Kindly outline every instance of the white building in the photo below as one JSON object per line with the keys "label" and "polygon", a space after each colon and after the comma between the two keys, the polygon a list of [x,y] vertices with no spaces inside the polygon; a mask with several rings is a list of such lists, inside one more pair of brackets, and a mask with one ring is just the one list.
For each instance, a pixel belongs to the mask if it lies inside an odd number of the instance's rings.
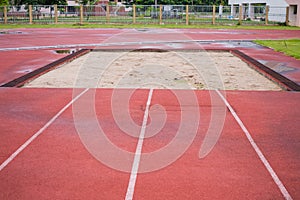
{"label": "white building", "polygon": [[257,5],[268,5],[269,7],[269,21],[284,22],[286,21],[286,8],[289,7],[289,19],[289,24],[295,26],[300,26],[300,14],[299,12],[300,0],[229,0],[229,5],[231,5],[232,6],[231,11],[234,12],[235,10],[235,6],[242,5],[244,9],[243,8],[244,17],[250,18],[253,19],[255,14],[255,9]]}
{"label": "white building", "polygon": [[300,0],[285,0],[288,2],[289,6],[289,24],[295,26],[299,26],[300,28],[300,9],[299,11],[300,4]]}
{"label": "white building", "polygon": [[79,4],[77,0],[67,0],[67,5],[70,6],[79,6]]}

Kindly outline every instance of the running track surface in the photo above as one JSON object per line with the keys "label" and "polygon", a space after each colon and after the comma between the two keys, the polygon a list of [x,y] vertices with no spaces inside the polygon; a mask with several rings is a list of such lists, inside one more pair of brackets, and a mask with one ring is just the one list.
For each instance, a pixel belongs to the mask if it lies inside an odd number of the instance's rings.
{"label": "running track surface", "polygon": [[[300,30],[289,31],[281,30],[220,30],[186,29],[70,29],[14,29],[12,30],[2,30],[7,34],[0,34],[0,55],[3,59],[1,63],[0,74],[0,85],[1,85],[49,63],[65,55],[55,53],[54,48],[59,49],[93,48],[102,49],[126,49],[155,48],[172,50],[185,49],[222,49],[226,50],[237,49],[250,56],[279,73],[299,84],[300,82],[300,61],[269,49],[261,47],[257,45],[249,44],[244,45],[239,41],[249,41],[259,39],[279,39],[300,38]],[[23,49],[16,51],[16,48]]]}
{"label": "running track surface", "polygon": [[[145,154],[160,150],[172,143],[181,124],[181,114],[188,112],[187,119],[184,124],[186,129],[194,126],[194,114],[199,112],[200,118],[196,132],[184,133],[188,135],[195,134],[191,144],[176,161],[158,170],[138,174],[134,184],[133,199],[284,199],[284,195],[296,199],[300,198],[299,188],[300,182],[300,140],[299,135],[300,97],[298,92],[275,92],[227,91],[220,96],[217,91],[188,91],[195,96],[197,103],[185,99],[183,104],[179,105],[178,98],[170,90],[154,90],[148,106],[149,90],[134,90],[128,105],[129,114],[136,126],[129,128],[130,134],[120,128],[114,118],[116,114],[126,114],[127,109],[122,108],[120,99],[112,106],[112,95],[116,92],[131,94],[132,90],[92,89],[87,91],[68,107],[66,107],[74,95],[78,95],[80,91],[69,89],[45,89],[1,88],[0,93],[1,130],[0,151],[1,164],[5,161],[22,145],[36,133],[41,134],[0,170],[0,199],[124,199],[128,191],[128,186],[133,183],[131,169],[136,154],[141,126],[146,121],[144,116],[148,107],[151,118],[145,117],[148,124],[160,120],[163,112],[167,114],[163,128],[156,134],[148,138],[154,131],[146,128],[141,150],[142,154],[139,164],[140,170],[164,161],[164,157],[152,163],[147,162]],[[25,29],[21,32],[34,32],[35,40],[28,34],[17,41],[12,38],[1,43],[1,47],[9,47],[43,45],[53,45],[63,42],[67,43],[67,39],[57,40],[57,34],[64,32],[70,43],[74,42],[76,33],[80,32],[82,39],[89,43],[104,41],[102,37],[84,37],[84,30],[39,30]],[[222,32],[215,35],[217,39],[240,39],[299,37],[299,31],[271,31],[226,31],[206,30],[188,30],[196,32],[197,38],[206,34],[206,39],[210,39],[212,32]],[[108,148],[101,148],[106,144],[97,140],[91,141],[92,147],[82,140],[84,136],[80,131],[80,127],[93,133],[97,130],[92,124],[93,120],[98,122],[106,136],[115,146],[129,153],[119,155]],[[218,139],[209,154],[203,158],[199,158],[199,151],[208,133],[209,127],[213,122],[214,116],[222,128]],[[116,165],[109,168],[105,162],[98,160],[90,153],[94,150]],[[246,137],[245,128],[263,155],[263,160]],[[268,161],[271,168],[282,185],[272,179],[270,169],[263,164],[264,159]],[[87,30],[86,35],[88,31],[115,34],[126,30]],[[11,67],[12,71],[22,67],[22,62],[31,60],[30,55],[27,59],[20,57],[21,62]],[[1,81],[13,78],[1,73]],[[222,95],[226,96],[229,105],[225,106]],[[19,51],[4,51],[9,56]],[[182,136],[179,141],[185,144],[187,139]],[[177,94],[185,96],[186,91],[177,91]],[[50,34],[54,40],[44,41]],[[170,156],[178,149],[168,150]],[[253,54],[253,48],[243,49]],[[85,110],[75,109],[81,104]],[[13,37],[12,33],[0,37]],[[112,168],[122,168],[126,173]],[[91,108],[95,115],[88,113]],[[161,105],[164,111],[156,106]],[[260,36],[257,32],[264,32]],[[288,193],[282,192],[285,188]],[[73,34],[73,38],[68,37]]]}

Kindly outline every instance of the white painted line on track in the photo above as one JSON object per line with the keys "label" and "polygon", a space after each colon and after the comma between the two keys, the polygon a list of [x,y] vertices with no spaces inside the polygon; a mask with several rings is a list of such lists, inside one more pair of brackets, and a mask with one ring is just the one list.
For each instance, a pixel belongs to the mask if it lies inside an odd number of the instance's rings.
{"label": "white painted line on track", "polygon": [[227,42],[251,42],[248,40],[196,40],[190,39],[192,40],[180,40],[160,41],[146,41],[128,42],[108,43],[97,43],[77,44],[68,44],[60,45],[40,46],[32,46],[14,47],[0,48],[0,52],[3,51],[10,51],[29,50],[53,49],[66,48],[77,48],[98,47],[109,47],[113,46],[118,47],[126,46],[143,45],[159,44],[180,43],[211,43],[220,42],[218,43]]}
{"label": "white painted line on track", "polygon": [[138,143],[136,149],[135,155],[133,163],[130,177],[126,195],[125,199],[128,200],[132,200],[133,198],[134,192],[137,176],[138,171],[139,167],[141,154],[142,150],[143,143],[146,129],[148,117],[149,115],[149,109],[151,102],[153,91],[153,89],[150,89],[148,96],[148,99],[146,104],[146,108],[144,114],[143,121],[139,137]]}
{"label": "white painted line on track", "polygon": [[276,184],[280,190],[282,194],[286,200],[292,200],[292,198],[291,196],[279,178],[276,173],[271,166],[262,152],[257,145],[249,132],[237,114],[226,99],[217,89],[216,91],[226,105],[237,122],[245,134],[248,140],[258,156],[266,168]]}
{"label": "white painted line on track", "polygon": [[7,159],[2,163],[0,167],[0,171],[2,171],[9,163],[13,161],[13,159],[17,156],[41,134],[46,129],[65,111],[68,108],[85,93],[90,89],[88,88],[86,89],[74,98],[66,105],[52,118],[40,129],[33,135],[21,146]]}

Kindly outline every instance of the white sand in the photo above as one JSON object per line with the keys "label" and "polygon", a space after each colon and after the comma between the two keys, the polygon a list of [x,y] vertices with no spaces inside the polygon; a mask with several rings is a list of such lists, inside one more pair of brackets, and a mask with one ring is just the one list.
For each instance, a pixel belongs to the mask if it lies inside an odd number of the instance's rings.
{"label": "white sand", "polygon": [[280,87],[251,68],[240,59],[227,52],[209,52],[197,51],[169,52],[112,52],[94,51],[45,74],[25,85],[24,87],[40,87],[63,88],[83,87],[96,88],[150,88],[193,89],[215,89],[238,90],[281,90]]}

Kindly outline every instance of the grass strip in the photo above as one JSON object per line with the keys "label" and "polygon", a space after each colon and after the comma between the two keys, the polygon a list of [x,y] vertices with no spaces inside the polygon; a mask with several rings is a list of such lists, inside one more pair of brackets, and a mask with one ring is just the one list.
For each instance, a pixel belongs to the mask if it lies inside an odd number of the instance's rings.
{"label": "grass strip", "polygon": [[257,40],[255,41],[256,43],[261,45],[266,46],[275,50],[275,51],[282,52],[297,59],[300,59],[300,39],[291,39],[287,40]]}
{"label": "grass strip", "polygon": [[180,24],[161,24],[163,25],[155,24],[109,24],[89,23],[81,24],[75,23],[77,24],[0,24],[0,29],[4,29],[25,28],[170,28],[183,29],[181,28],[188,29],[235,29],[258,30],[300,30],[300,27],[285,26],[281,26],[275,25],[277,26],[268,25],[270,26],[260,25],[255,26],[233,25],[223,25],[201,24],[198,25],[194,24],[190,25]]}

